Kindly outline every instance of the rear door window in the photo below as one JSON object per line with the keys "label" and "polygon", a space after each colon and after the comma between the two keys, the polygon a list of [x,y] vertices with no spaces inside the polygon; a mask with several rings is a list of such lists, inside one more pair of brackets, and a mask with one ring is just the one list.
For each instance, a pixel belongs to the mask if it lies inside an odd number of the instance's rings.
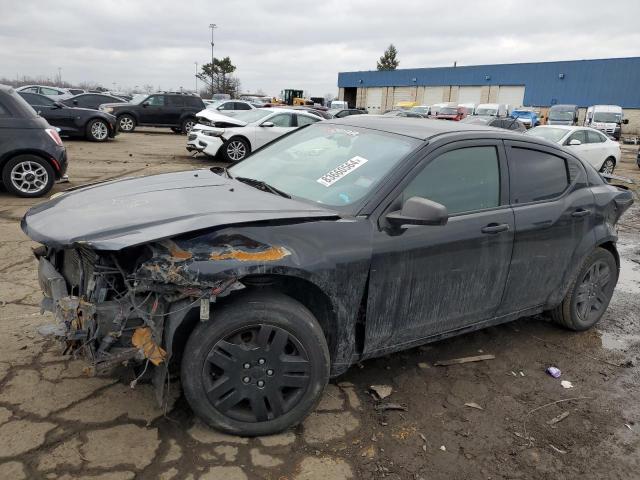
{"label": "rear door window", "polygon": [[297,118],[298,127],[309,125],[318,121],[320,121],[320,118],[313,117],[304,115],[299,115],[298,113]]}
{"label": "rear door window", "polygon": [[54,101],[47,97],[41,95],[29,93],[20,92],[20,95],[32,106],[52,106],[54,103]]}
{"label": "rear door window", "polygon": [[564,158],[538,150],[513,146],[509,150],[509,162],[511,201],[514,204],[520,204],[554,199],[562,194],[567,188],[569,184],[569,176],[566,162]]}
{"label": "rear door window", "polygon": [[275,115],[275,116],[266,121],[268,121],[272,122],[276,127],[293,127],[292,123],[293,115],[289,114],[278,114],[280,115]]}
{"label": "rear door window", "polygon": [[235,104],[235,109],[238,110],[251,110],[251,108],[248,104],[241,102],[234,102]]}
{"label": "rear door window", "polygon": [[155,95],[148,97],[146,101],[144,102],[152,106],[164,106],[165,104],[165,97],[162,95]]}

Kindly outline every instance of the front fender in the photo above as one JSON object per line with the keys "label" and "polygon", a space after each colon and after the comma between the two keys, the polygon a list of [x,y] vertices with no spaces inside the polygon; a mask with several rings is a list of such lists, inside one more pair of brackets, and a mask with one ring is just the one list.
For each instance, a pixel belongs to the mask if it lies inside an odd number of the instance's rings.
{"label": "front fender", "polygon": [[253,277],[265,276],[303,280],[322,292],[331,303],[331,323],[337,330],[331,332],[339,343],[335,348],[334,364],[350,364],[355,342],[355,327],[367,280],[371,255],[371,223],[367,220],[346,220],[304,221],[297,220],[290,222],[233,227],[166,240],[152,244],[153,256],[139,267],[136,273],[137,281],[163,286],[172,286],[181,292],[196,291],[195,297],[208,294],[214,297],[226,295],[229,288]]}

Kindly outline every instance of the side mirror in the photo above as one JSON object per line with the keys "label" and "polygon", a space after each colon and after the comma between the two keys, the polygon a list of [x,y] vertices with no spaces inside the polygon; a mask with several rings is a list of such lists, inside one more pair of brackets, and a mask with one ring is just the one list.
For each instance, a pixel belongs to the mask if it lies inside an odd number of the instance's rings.
{"label": "side mirror", "polygon": [[264,127],[273,127],[275,126],[273,122],[265,121],[267,122],[264,122],[259,126]]}
{"label": "side mirror", "polygon": [[385,217],[388,222],[397,227],[402,227],[405,225],[445,225],[448,220],[448,215],[447,208],[443,205],[425,198],[419,197],[410,197],[404,204],[400,211],[391,212]]}
{"label": "side mirror", "polygon": [[629,119],[625,119],[621,122],[626,125],[629,123]]}
{"label": "side mirror", "polygon": [[568,145],[572,146],[581,145],[582,142],[580,140],[576,139],[571,139]]}
{"label": "side mirror", "polygon": [[54,102],[53,106],[55,109],[59,109],[64,108],[64,105],[60,102],[56,102],[58,101]]}
{"label": "side mirror", "polygon": [[149,102],[145,102],[141,105],[145,108],[147,107],[151,104]]}

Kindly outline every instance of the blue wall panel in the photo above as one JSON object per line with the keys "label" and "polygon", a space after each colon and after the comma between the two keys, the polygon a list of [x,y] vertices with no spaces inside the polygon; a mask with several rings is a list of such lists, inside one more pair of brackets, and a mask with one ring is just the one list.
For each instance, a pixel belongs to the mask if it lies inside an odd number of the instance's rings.
{"label": "blue wall panel", "polygon": [[[525,87],[524,105],[547,106],[557,103],[575,104],[584,107],[595,104],[613,104],[628,108],[640,108],[640,57],[627,58],[493,65],[408,69],[389,71],[340,72],[338,76],[338,87],[432,86],[442,86],[455,85],[463,86],[504,85],[521,85]],[[558,78],[564,73],[564,79]]]}

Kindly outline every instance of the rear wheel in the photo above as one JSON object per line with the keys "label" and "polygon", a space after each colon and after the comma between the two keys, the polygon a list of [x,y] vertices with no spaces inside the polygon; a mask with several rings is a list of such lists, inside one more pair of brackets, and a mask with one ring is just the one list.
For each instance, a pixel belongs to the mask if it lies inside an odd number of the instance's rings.
{"label": "rear wheel", "polygon": [[610,157],[605,160],[600,170],[600,172],[608,174],[613,174],[615,167],[615,161],[616,160],[611,157]]}
{"label": "rear wheel", "polygon": [[104,120],[98,119],[93,119],[87,124],[86,131],[86,135],[87,139],[97,142],[105,142],[108,138],[109,132],[109,128],[107,124]]}
{"label": "rear wheel", "polygon": [[610,252],[602,248],[597,248],[585,261],[578,275],[570,287],[568,292],[561,305],[552,310],[552,318],[558,323],[571,330],[580,331],[589,329],[599,321],[609,305],[618,277],[618,268],[614,257]]}
{"label": "rear wheel", "polygon": [[119,116],[117,120],[118,128],[121,132],[129,133],[134,131],[136,126],[136,121],[131,115],[127,114],[122,114],[124,115]]}
{"label": "rear wheel", "polygon": [[186,398],[196,414],[209,425],[228,433],[251,436],[273,434],[299,423],[316,405],[328,381],[330,361],[326,340],[316,319],[301,303],[276,292],[250,293],[214,312],[214,320],[198,324],[191,334],[184,351],[181,378]]}
{"label": "rear wheel", "polygon": [[19,155],[9,160],[5,165],[2,171],[2,176],[3,184],[9,192],[21,197],[38,197],[44,195],[51,190],[55,179],[54,171],[51,165],[45,160],[35,155],[26,154],[24,155]]}
{"label": "rear wheel", "polygon": [[223,145],[222,150],[223,155],[224,159],[230,162],[237,162],[244,159],[250,152],[250,147],[248,142],[241,138],[237,137],[231,139]]}
{"label": "rear wheel", "polygon": [[181,132],[185,134],[188,134],[196,123],[196,121],[192,118],[188,118],[183,121],[182,125]]}

